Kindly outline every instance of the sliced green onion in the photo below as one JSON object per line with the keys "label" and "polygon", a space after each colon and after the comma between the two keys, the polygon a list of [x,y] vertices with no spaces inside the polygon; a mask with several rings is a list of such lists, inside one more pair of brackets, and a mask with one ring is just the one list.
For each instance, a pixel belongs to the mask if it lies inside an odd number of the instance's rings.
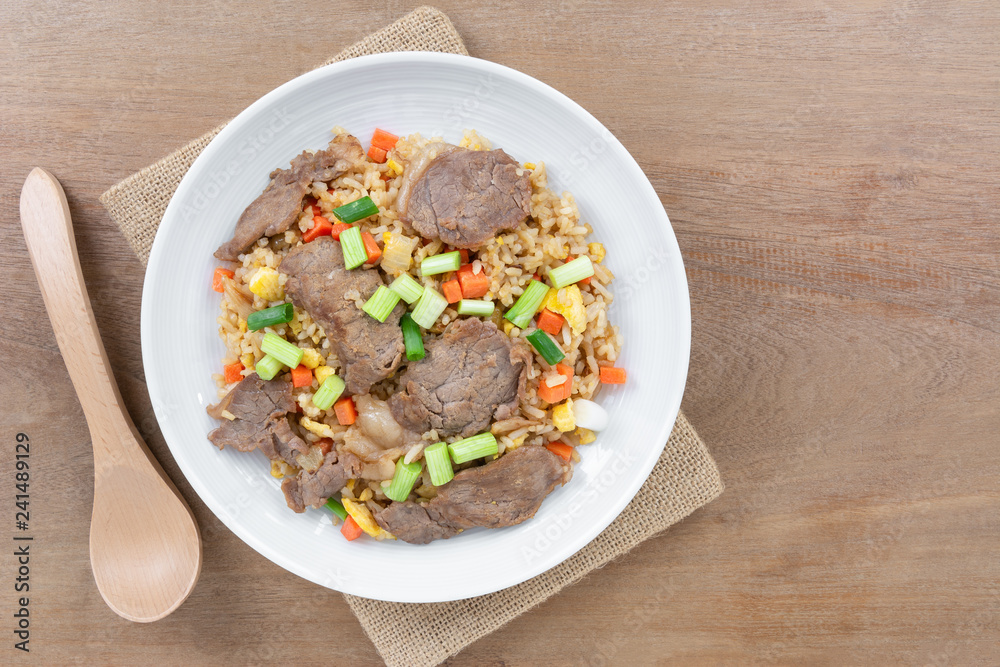
{"label": "sliced green onion", "polygon": [[424,328],[431,328],[448,305],[447,299],[442,295],[432,288],[426,287],[418,301],[412,313],[413,320],[419,325]]}
{"label": "sliced green onion", "polygon": [[390,284],[389,289],[394,292],[408,304],[413,304],[423,293],[424,287],[410,275],[407,273],[402,273]]}
{"label": "sliced green onion", "polygon": [[380,322],[384,322],[393,309],[400,300],[400,296],[383,285],[380,285],[374,294],[367,300],[362,309],[372,317]]}
{"label": "sliced green onion", "polygon": [[385,492],[386,497],[398,502],[404,502],[410,494],[415,482],[420,475],[422,467],[419,462],[412,462],[408,464],[403,462],[403,456],[397,460],[395,471],[389,487]]}
{"label": "sliced green onion", "polygon": [[300,348],[281,337],[273,333],[267,332],[261,344],[261,349],[264,353],[272,356],[285,365],[291,368],[297,367],[300,363],[305,352]]}
{"label": "sliced green onion", "polygon": [[294,308],[292,303],[286,303],[281,305],[268,308],[250,314],[247,319],[247,325],[248,329],[255,331],[266,327],[289,322],[293,319],[294,313]]}
{"label": "sliced green onion", "polygon": [[488,432],[463,439],[449,445],[448,448],[455,463],[462,463],[476,459],[497,454],[498,452],[498,445],[496,439],[492,433]]}
{"label": "sliced green onion", "polygon": [[339,517],[341,521],[345,521],[348,515],[348,514],[342,503],[336,499],[331,498],[326,501],[326,506],[331,510]]}
{"label": "sliced green onion", "polygon": [[453,251],[428,257],[422,260],[420,269],[421,275],[426,276],[434,275],[452,271],[457,271],[461,264],[461,256],[459,251]]}
{"label": "sliced green onion", "polygon": [[255,371],[261,379],[267,381],[271,380],[281,371],[284,366],[281,362],[271,355],[265,355],[255,366]]}
{"label": "sliced green onion", "polygon": [[513,306],[507,312],[504,317],[518,327],[524,329],[541,305],[548,292],[548,287],[539,281],[532,280]]}
{"label": "sliced green onion", "polygon": [[402,330],[406,354],[408,361],[416,361],[424,358],[425,352],[422,340],[422,335],[419,325],[415,322],[410,314],[406,313],[402,317],[400,322]]}
{"label": "sliced green onion", "polygon": [[556,268],[549,270],[549,278],[554,288],[558,289],[583,280],[594,275],[594,269],[591,260],[586,256],[581,256],[573,260]]}
{"label": "sliced green onion", "polygon": [[347,223],[353,223],[376,214],[380,211],[373,201],[370,196],[366,196],[339,207],[333,210],[333,214],[342,222]]}
{"label": "sliced green onion", "polygon": [[454,476],[453,467],[449,455],[446,443],[439,442],[424,449],[424,456],[431,479],[431,483],[435,486],[440,486],[452,480]]}
{"label": "sliced green onion", "polygon": [[555,342],[545,331],[538,329],[525,337],[549,365],[554,365],[565,358],[565,354],[561,350]]}
{"label": "sliced green onion", "polygon": [[345,267],[350,270],[362,265],[367,259],[367,255],[359,228],[354,226],[340,233],[340,241],[345,263]]}
{"label": "sliced green onion", "polygon": [[330,375],[323,382],[312,398],[313,405],[322,410],[327,410],[343,393],[346,385],[343,379],[336,375]]}
{"label": "sliced green onion", "polygon": [[458,304],[457,311],[459,315],[468,315],[486,317],[490,316],[493,312],[495,307],[493,301],[465,299],[461,299]]}

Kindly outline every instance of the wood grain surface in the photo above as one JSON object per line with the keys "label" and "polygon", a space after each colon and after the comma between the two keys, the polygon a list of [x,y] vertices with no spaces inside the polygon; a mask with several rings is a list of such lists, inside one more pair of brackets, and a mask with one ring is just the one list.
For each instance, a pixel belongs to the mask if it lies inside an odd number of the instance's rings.
{"label": "wood grain surface", "polygon": [[[693,349],[684,409],[718,460],[728,488],[723,498],[458,655],[454,664],[1000,664],[1000,230],[1000,50],[1000,8],[994,2],[772,2],[749,8],[738,2],[512,2],[503,4],[441,2],[474,54],[530,73],[574,98],[613,130],[644,168],[667,208],[684,254],[692,297]],[[15,560],[0,558],[0,662],[218,664],[282,662],[376,664],[380,660],[340,596],[301,580],[265,560],[221,525],[182,479],[156,427],[143,380],[139,340],[142,269],[96,199],[110,185],[239,112],[254,99],[408,11],[413,2],[361,7],[344,3],[211,0],[201,3],[9,3],[0,4],[0,262],[3,315],[0,319],[0,477],[3,536],[14,531],[14,437],[20,431],[31,438],[31,655],[12,649]],[[87,549],[93,468],[88,432],[42,304],[17,221],[17,196],[25,175],[37,164],[54,172],[68,193],[87,285],[117,379],[136,425],[195,511],[204,537],[204,573],[189,600],[166,620],[144,626],[123,621],[105,606],[92,580]]]}

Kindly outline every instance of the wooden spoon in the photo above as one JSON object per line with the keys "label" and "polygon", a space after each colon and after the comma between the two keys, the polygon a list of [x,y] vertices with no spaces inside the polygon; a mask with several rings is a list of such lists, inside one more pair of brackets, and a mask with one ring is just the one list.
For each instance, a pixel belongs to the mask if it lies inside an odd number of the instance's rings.
{"label": "wooden spoon", "polygon": [[51,174],[37,167],[28,176],[21,191],[20,208],[23,233],[55,335],[88,424],[94,448],[95,487],[90,539],[91,563],[98,589],[110,608],[126,619],[139,622],[155,621],[171,613],[188,597],[198,579],[201,565],[201,539],[192,512],[142,440],[125,409],[97,327],[81,271],[68,204],[62,187]]}

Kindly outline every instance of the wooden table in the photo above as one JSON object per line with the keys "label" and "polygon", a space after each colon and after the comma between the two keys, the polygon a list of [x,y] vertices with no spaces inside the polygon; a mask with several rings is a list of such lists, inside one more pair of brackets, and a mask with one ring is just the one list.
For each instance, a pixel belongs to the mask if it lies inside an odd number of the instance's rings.
{"label": "wooden table", "polygon": [[[993,3],[805,2],[744,9],[745,3],[562,2],[443,4],[474,54],[522,70],[570,95],[606,124],[642,164],[668,209],[684,255],[691,291],[694,340],[685,409],[718,460],[729,490],[686,521],[461,653],[455,664],[803,663],[997,664],[1000,660],[1000,236],[997,211],[1000,206],[1000,9]],[[41,662],[237,664],[274,661],[375,664],[379,659],[339,595],[305,582],[270,563],[220,525],[181,477],[157,429],[143,380],[138,334],[143,270],[97,200],[103,189],[237,113],[257,97],[403,14],[411,2],[361,10],[342,3],[214,0],[206,3],[6,3],[0,44],[0,199],[2,469],[5,541],[13,535],[14,437],[20,431],[31,437],[31,652]],[[135,421],[196,512],[204,534],[204,570],[196,591],[177,613],[151,626],[123,622],[104,605],[94,586],[87,553],[92,467],[87,430],[49,326],[20,233],[16,205],[21,182],[34,164],[52,169],[68,190],[85,275],[116,375]],[[12,648],[14,559],[3,546],[0,661],[28,659]]]}

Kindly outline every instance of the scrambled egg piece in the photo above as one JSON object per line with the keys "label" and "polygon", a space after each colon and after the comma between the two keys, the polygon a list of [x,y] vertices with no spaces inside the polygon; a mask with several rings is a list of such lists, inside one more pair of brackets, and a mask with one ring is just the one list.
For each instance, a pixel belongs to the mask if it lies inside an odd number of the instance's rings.
{"label": "scrambled egg piece", "polygon": [[570,325],[573,335],[581,335],[586,327],[586,312],[579,287],[574,284],[558,290],[551,288],[541,306],[563,316]]}
{"label": "scrambled egg piece", "polygon": [[281,479],[286,476],[294,476],[298,472],[296,468],[281,460],[276,460],[271,462],[271,467],[270,474],[277,479]]}
{"label": "scrambled egg piece", "polygon": [[310,369],[315,369],[321,365],[324,361],[322,355],[316,350],[312,348],[303,348],[303,357],[301,363]]}
{"label": "scrambled egg piece", "polygon": [[590,243],[588,246],[588,253],[593,256],[592,258],[594,262],[601,263],[606,255],[605,247],[600,243]]}
{"label": "scrambled egg piece", "polygon": [[554,407],[552,413],[552,417],[553,423],[560,432],[569,432],[575,430],[576,426],[575,421],[575,417],[572,408],[572,399],[567,399],[566,401]]}
{"label": "scrambled egg piece", "polygon": [[318,383],[321,385],[330,376],[335,374],[333,368],[323,365],[325,366],[319,366],[314,370],[314,374]]}
{"label": "scrambled egg piece", "polygon": [[320,437],[329,438],[333,439],[334,435],[331,427],[324,423],[315,421],[307,417],[303,416],[299,422],[301,426]]}
{"label": "scrambled egg piece", "polygon": [[255,294],[267,301],[276,301],[284,299],[284,290],[280,283],[278,270],[268,267],[260,267],[255,273],[249,284],[249,289]]}
{"label": "scrambled egg piece", "polygon": [[511,444],[507,446],[506,451],[511,451],[518,448],[518,447],[522,446],[528,435],[524,435],[512,440]]}
{"label": "scrambled egg piece", "polygon": [[591,430],[587,429],[581,427],[576,429],[576,434],[579,439],[579,443],[582,445],[589,444],[595,441],[596,437],[595,433]]}
{"label": "scrambled egg piece", "polygon": [[362,503],[345,498],[340,499],[348,513],[365,533],[378,540],[388,539],[395,539],[395,536],[382,528],[377,524],[369,509]]}

